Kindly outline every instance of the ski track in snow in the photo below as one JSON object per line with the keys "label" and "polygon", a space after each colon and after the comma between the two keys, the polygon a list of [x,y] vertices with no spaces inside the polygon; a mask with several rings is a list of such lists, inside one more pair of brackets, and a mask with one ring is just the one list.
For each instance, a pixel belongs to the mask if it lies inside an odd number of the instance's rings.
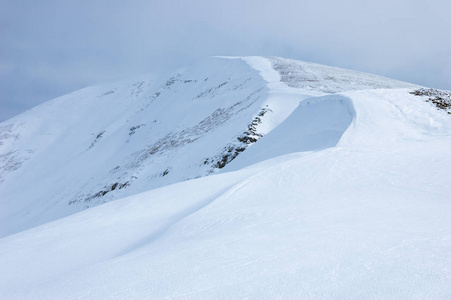
{"label": "ski track in snow", "polygon": [[[155,188],[143,193],[147,184],[136,179],[124,190],[105,190],[109,194],[131,196],[74,214],[51,201],[29,207],[30,202],[19,203],[14,214],[2,216],[14,232],[27,228],[32,228],[0,239],[0,271],[0,293],[4,299],[155,298],[194,299],[205,298],[338,298],[355,299],[368,298],[401,299],[422,298],[449,299],[451,276],[451,208],[449,179],[451,139],[451,117],[422,98],[409,93],[416,86],[372,75],[279,58],[217,58],[161,84],[139,82],[130,85],[132,98],[139,105],[126,109],[134,117],[99,126],[90,140],[83,138],[83,143],[108,158],[116,155],[111,147],[131,147],[132,139],[162,128],[153,139],[158,141],[173,133],[174,146],[185,141],[175,133],[194,128],[221,105],[223,110],[238,103],[236,99],[224,101],[234,95],[242,99],[258,94],[247,108],[237,105],[244,112],[217,122],[205,132],[213,132],[210,137],[193,134],[198,140],[184,144],[179,152],[166,149],[146,167],[138,164],[139,172],[133,173],[140,178],[156,163],[163,172],[168,161],[189,161],[186,171],[169,180],[150,177]],[[262,108],[267,106],[274,112],[266,115],[259,128],[263,136],[215,175],[168,185],[204,173],[208,166],[202,166],[202,155],[212,157],[221,153],[216,145],[231,145]],[[173,105],[155,105],[169,93],[175,93],[179,85],[192,84],[196,81],[202,85],[184,90],[192,101],[203,101],[196,109],[206,108],[194,118],[183,113],[189,106],[174,107],[180,126],[176,127],[162,119],[147,124],[144,119],[155,120],[147,111],[152,108],[159,114]],[[24,165],[5,176],[3,186],[14,178],[20,178],[20,168],[33,165],[33,155],[46,159],[45,147],[50,148],[58,128],[46,128],[47,139],[36,138],[36,150]],[[3,124],[0,139],[5,145],[35,132],[25,123],[17,134],[11,125]],[[28,215],[41,204],[41,209],[24,224],[10,222],[28,208]],[[122,92],[118,87],[96,92],[103,99]],[[242,90],[247,84],[251,87],[244,93],[234,94],[233,88],[222,94],[220,90],[232,85]],[[58,99],[34,110],[44,112],[58,105]],[[38,222],[35,217],[53,206],[54,211]],[[2,201],[3,213],[13,210],[12,204]],[[130,131],[127,124],[134,123],[145,124]],[[152,99],[153,103],[140,102],[139,95]],[[77,97],[91,91],[85,89],[72,95]],[[172,165],[167,174],[177,173],[176,165]],[[146,148],[151,144],[145,140],[137,146]],[[134,150],[120,155],[125,161]],[[76,163],[66,162],[68,168],[76,168]],[[32,124],[48,124],[34,118]],[[95,182],[96,176],[90,175],[87,179]],[[201,166],[192,167],[197,160]],[[35,116],[32,110],[26,117]],[[122,172],[122,165],[114,172]],[[87,171],[80,167],[80,175]]]}

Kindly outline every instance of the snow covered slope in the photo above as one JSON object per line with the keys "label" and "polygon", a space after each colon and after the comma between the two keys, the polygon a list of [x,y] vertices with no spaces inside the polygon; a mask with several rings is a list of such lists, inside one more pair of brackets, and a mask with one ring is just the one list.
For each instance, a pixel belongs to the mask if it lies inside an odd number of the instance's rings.
{"label": "snow covered slope", "polygon": [[[170,76],[152,76],[83,89],[50,101],[12,119],[0,124],[0,237],[54,220],[93,206],[155,188],[189,179],[201,177],[216,172],[285,120],[303,99],[338,91],[380,88],[412,87],[412,85],[372,75],[314,64],[276,58],[247,57],[243,58],[212,58],[199,65]],[[334,146],[341,133],[330,133],[326,141],[317,135],[319,146]],[[281,152],[291,152],[289,142]],[[347,126],[348,119],[342,125],[341,132]]]}
{"label": "snow covered slope", "polygon": [[[6,299],[37,298],[41,299],[156,298],[191,299],[269,298],[310,299],[326,298],[353,299],[371,298],[390,299],[449,299],[451,295],[451,188],[449,181],[451,166],[451,117],[422,98],[411,94],[409,89],[384,89],[379,90],[349,91],[331,95],[311,97],[303,101],[285,121],[250,147],[224,168],[222,173],[163,187],[115,201],[0,239],[0,270],[8,270],[0,272],[0,297]],[[238,171],[226,172],[228,168]]]}
{"label": "snow covered slope", "polygon": [[238,58],[211,58],[202,64],[170,76],[153,76],[84,89],[48,102],[0,125],[0,299],[55,299],[156,298],[196,299],[275,298],[407,299],[418,298],[449,299],[451,295],[451,186],[449,182],[451,166],[451,124],[449,92],[425,90],[413,85],[367,74],[279,58],[246,57]]}
{"label": "snow covered slope", "polygon": [[1,156],[0,180],[2,235],[35,226],[94,205],[156,187],[212,173],[229,153],[246,148],[248,144],[237,140],[238,137],[253,138],[253,133],[245,133],[255,116],[271,113],[264,103],[267,89],[259,73],[240,60],[212,59],[181,74],[162,80],[150,77],[80,90],[37,107],[1,125]]}

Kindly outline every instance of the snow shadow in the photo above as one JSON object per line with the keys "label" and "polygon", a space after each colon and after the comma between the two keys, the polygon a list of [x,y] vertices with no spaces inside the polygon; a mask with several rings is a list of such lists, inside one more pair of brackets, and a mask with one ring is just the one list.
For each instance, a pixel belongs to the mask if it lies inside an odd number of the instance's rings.
{"label": "snow shadow", "polygon": [[296,152],[312,151],[316,151],[336,146],[342,136],[354,119],[355,113],[351,98],[337,94],[324,96],[311,98],[302,101],[299,105],[285,121],[249,148],[227,166],[224,171],[233,171],[269,159],[279,156]]}

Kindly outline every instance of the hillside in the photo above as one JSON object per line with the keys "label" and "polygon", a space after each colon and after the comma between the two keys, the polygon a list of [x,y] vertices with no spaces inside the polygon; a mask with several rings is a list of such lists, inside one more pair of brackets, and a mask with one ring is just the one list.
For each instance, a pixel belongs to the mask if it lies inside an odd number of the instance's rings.
{"label": "hillside", "polygon": [[[290,61],[279,58],[248,57],[244,58],[212,58],[185,71],[167,76],[152,76],[86,88],[47,102],[21,115],[0,124],[0,208],[0,221],[5,225],[0,228],[1,237],[107,202],[158,187],[215,173],[264,135],[281,123],[296,107],[301,100],[325,93],[323,87],[328,85],[341,86],[341,90],[366,89],[376,87],[408,87],[412,85],[368,74],[345,70],[341,76],[337,68],[299,62],[299,66]],[[281,75],[296,69],[300,73],[307,69],[310,77],[316,76],[318,80],[309,82],[308,88],[290,88],[280,81]],[[328,77],[323,74],[334,74]]]}
{"label": "hillside", "polygon": [[1,145],[3,167],[0,186],[2,235],[0,242],[0,271],[0,295],[1,299],[150,298],[198,299],[203,298],[347,298],[423,298],[446,299],[451,296],[451,226],[450,180],[451,116],[430,99],[436,97],[414,85],[367,74],[279,58],[248,57],[244,58],[213,58],[170,79],[146,78],[138,89],[135,81],[85,89],[51,101],[2,124]]}

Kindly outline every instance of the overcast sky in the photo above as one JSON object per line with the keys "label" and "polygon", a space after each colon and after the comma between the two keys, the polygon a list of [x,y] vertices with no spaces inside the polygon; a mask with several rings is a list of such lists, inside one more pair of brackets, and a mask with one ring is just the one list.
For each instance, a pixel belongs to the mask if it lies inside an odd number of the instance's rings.
{"label": "overcast sky", "polygon": [[115,79],[169,70],[192,64],[209,56],[218,55],[263,55],[288,57],[373,73],[432,87],[451,90],[451,0],[381,0],[377,1],[289,0],[266,1],[262,0],[221,1],[207,0],[154,1],[74,0],[0,0],[0,122],[47,100],[86,86]]}

